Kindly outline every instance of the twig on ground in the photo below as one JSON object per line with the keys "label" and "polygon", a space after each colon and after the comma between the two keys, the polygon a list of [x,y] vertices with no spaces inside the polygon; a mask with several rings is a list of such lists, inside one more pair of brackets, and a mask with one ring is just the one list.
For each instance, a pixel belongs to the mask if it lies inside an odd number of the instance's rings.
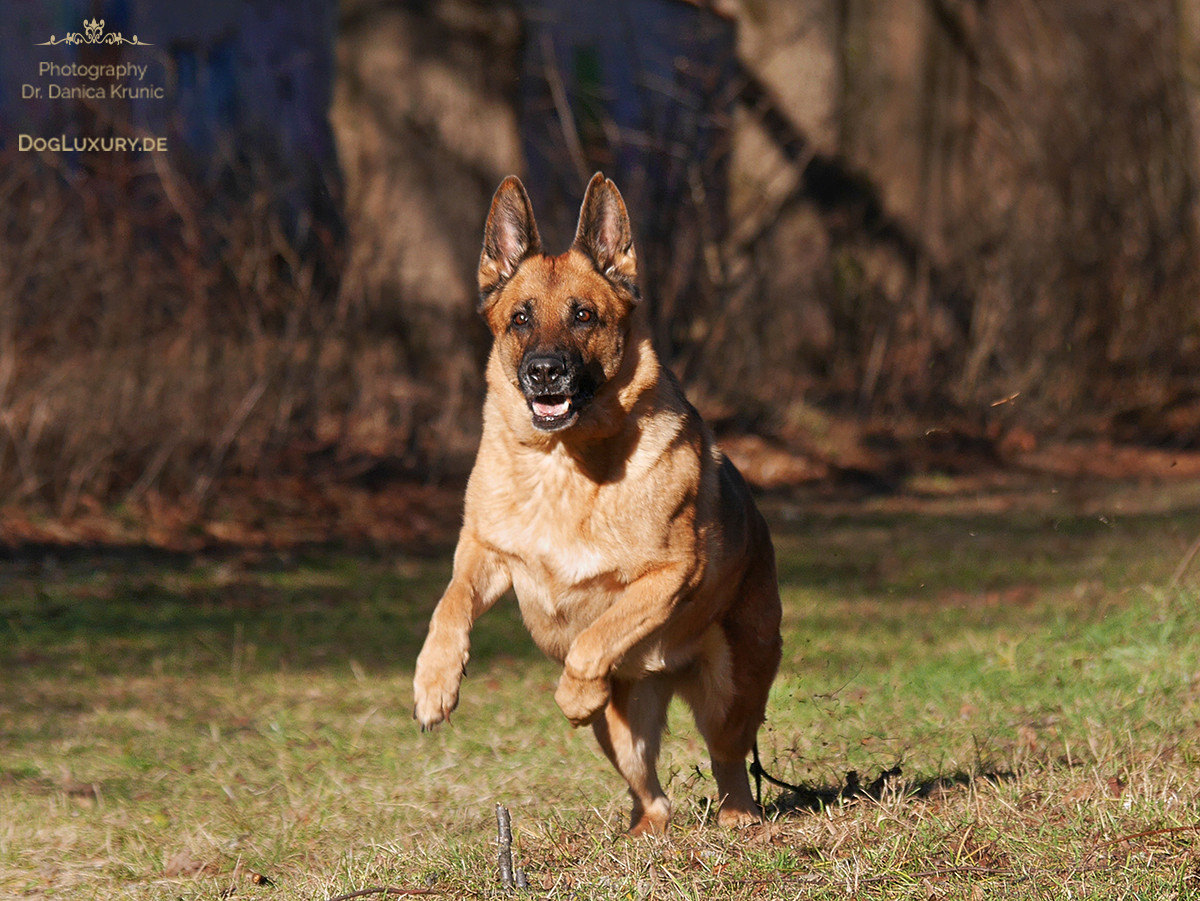
{"label": "twig on ground", "polygon": [[343,901],[375,895],[396,896],[414,896],[435,895],[442,894],[438,889],[416,889],[392,887],[375,887],[360,890],[329,898],[327,901]]}
{"label": "twig on ground", "polygon": [[496,811],[498,830],[498,864],[500,881],[504,889],[510,891],[514,888],[523,889],[528,887],[526,875],[522,869],[513,867],[512,854],[512,842],[511,819],[508,809],[497,802]]}
{"label": "twig on ground", "polygon": [[1154,829],[1121,836],[1098,844],[1093,848],[1093,852],[1097,850],[1133,840],[1196,831],[1200,831],[1200,824]]}
{"label": "twig on ground", "polygon": [[514,881],[511,848],[512,841],[510,813],[503,805],[496,803],[496,814],[498,826],[498,858],[499,878],[502,885],[506,890],[511,890],[514,886]]}

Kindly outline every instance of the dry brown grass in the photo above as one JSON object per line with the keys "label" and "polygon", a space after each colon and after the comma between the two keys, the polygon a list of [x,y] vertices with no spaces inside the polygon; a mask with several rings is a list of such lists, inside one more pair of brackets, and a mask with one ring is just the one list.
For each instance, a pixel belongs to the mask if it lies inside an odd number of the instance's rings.
{"label": "dry brown grass", "polygon": [[65,168],[63,162],[10,159],[0,180],[3,214],[0,271],[6,275],[0,299],[0,504],[19,505],[67,518],[99,502],[139,509],[156,498],[203,511],[216,481],[225,476],[269,474],[307,454],[388,456],[413,464],[409,445],[421,391],[405,374],[402,334],[356,330],[339,317],[334,300],[338,247],[314,226],[303,251],[283,231],[277,205],[262,179],[236,204],[205,195],[164,164],[128,163],[114,173]]}

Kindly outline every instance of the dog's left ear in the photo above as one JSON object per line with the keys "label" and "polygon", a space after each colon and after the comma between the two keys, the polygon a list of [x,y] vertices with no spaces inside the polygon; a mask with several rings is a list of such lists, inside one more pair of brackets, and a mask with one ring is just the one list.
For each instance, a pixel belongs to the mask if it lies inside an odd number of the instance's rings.
{"label": "dog's left ear", "polygon": [[541,243],[528,196],[520,180],[509,175],[500,185],[494,196],[485,227],[483,246],[478,271],[481,309],[485,304],[489,295],[511,277],[524,259],[541,250]]}
{"label": "dog's left ear", "polygon": [[606,277],[625,284],[636,294],[636,257],[629,217],[621,195],[613,182],[597,172],[590,181],[583,201],[573,247],[587,254]]}

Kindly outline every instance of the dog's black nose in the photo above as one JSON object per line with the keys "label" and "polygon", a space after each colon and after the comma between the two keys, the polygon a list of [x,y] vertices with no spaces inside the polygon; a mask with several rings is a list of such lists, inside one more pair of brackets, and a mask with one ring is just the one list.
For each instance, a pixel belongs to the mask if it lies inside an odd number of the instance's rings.
{"label": "dog's black nose", "polygon": [[530,357],[525,361],[524,370],[524,375],[530,387],[537,389],[544,389],[557,388],[567,372],[566,360],[557,355],[539,355]]}

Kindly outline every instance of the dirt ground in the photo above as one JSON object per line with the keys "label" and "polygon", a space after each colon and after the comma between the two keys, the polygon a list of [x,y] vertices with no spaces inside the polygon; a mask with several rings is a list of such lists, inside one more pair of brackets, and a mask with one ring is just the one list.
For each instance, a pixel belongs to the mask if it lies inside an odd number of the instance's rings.
{"label": "dirt ground", "polygon": [[[859,459],[843,454],[838,464],[788,451],[757,436],[737,436],[721,441],[729,455],[758,490],[769,515],[786,517],[798,510],[845,514],[861,510],[942,514],[968,509],[977,513],[1040,512],[1106,515],[1111,512],[1160,514],[1200,508],[1200,453],[1092,441],[1009,449],[1003,459],[926,441],[917,455],[900,446],[880,452],[867,449]],[[227,479],[202,508],[150,494],[137,504],[113,508],[85,501],[69,519],[20,507],[0,508],[0,556],[25,555],[49,548],[140,546],[187,553],[225,550],[247,552],[321,545],[384,549],[398,547],[415,554],[442,554],[452,548],[461,520],[462,481],[423,482],[377,461],[353,469],[296,476]]]}

